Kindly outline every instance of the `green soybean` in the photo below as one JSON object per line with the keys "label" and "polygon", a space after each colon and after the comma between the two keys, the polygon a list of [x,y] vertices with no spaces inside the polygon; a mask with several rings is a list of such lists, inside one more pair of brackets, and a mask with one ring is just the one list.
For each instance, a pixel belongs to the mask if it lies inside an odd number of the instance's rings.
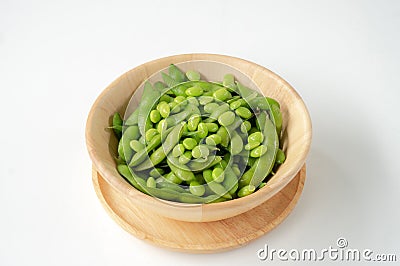
{"label": "green soybean", "polygon": [[235,118],[235,114],[233,112],[229,111],[227,111],[219,116],[218,119],[219,124],[223,126],[228,126],[232,124],[234,122]]}
{"label": "green soybean", "polygon": [[215,182],[220,183],[224,181],[224,176],[225,178],[224,171],[222,168],[217,167],[213,169],[212,173],[212,177]]}
{"label": "green soybean", "polygon": [[170,108],[169,104],[165,102],[162,102],[158,104],[157,109],[162,117],[165,118],[167,118],[169,116],[170,112]]}
{"label": "green soybean", "polygon": [[219,104],[212,102],[210,103],[209,103],[204,106],[204,110],[205,112],[210,114],[216,110],[219,106]]}
{"label": "green soybean", "polygon": [[206,124],[204,123],[199,123],[197,129],[198,129],[197,136],[197,137],[201,139],[204,138],[208,135],[208,128]]}
{"label": "green soybean", "polygon": [[157,110],[152,110],[150,113],[150,118],[151,122],[156,123],[158,123],[160,121],[161,117],[160,112]]}
{"label": "green soybean", "polygon": [[190,150],[192,150],[196,145],[197,147],[197,141],[193,138],[185,138],[183,141],[183,145],[185,149]]}
{"label": "green soybean", "polygon": [[250,142],[246,144],[244,148],[249,151],[257,147],[262,143],[258,142],[253,141],[255,142]]}
{"label": "green soybean", "polygon": [[187,89],[186,90],[185,92],[187,96],[191,96],[196,97],[201,96],[203,93],[203,89],[199,86],[193,86],[195,87],[191,87]]}
{"label": "green soybean", "polygon": [[233,132],[231,142],[231,154],[234,155],[239,154],[243,149],[243,142],[240,136],[235,132]]}
{"label": "green soybean", "polygon": [[183,153],[179,158],[179,163],[181,164],[185,164],[189,163],[192,157],[192,153],[191,151],[187,151]]}
{"label": "green soybean", "polygon": [[201,120],[201,116],[197,114],[195,114],[193,115],[189,118],[187,122],[187,126],[189,131],[195,131],[197,128]]}
{"label": "green soybean", "polygon": [[133,140],[129,142],[131,149],[135,151],[135,152],[139,152],[139,151],[144,149],[145,147],[146,146],[137,140]]}
{"label": "green soybean", "polygon": [[219,127],[216,123],[209,122],[207,123],[203,123],[207,126],[208,132],[213,132],[211,133],[217,132]]}
{"label": "green soybean", "polygon": [[232,97],[230,92],[226,89],[224,88],[222,88],[217,90],[213,93],[213,97],[216,99],[220,101],[224,101]]}
{"label": "green soybean", "polygon": [[276,156],[276,164],[280,164],[284,163],[284,162],[286,159],[286,157],[284,153],[281,149],[278,149]]}
{"label": "green soybean", "polygon": [[248,136],[248,142],[255,142],[262,143],[264,139],[264,135],[260,132],[256,132],[251,134]]}
{"label": "green soybean", "polygon": [[200,96],[198,99],[198,100],[200,104],[201,105],[205,105],[212,102],[214,99],[213,97],[209,96]]}
{"label": "green soybean", "polygon": [[159,133],[156,129],[153,128],[149,129],[147,132],[146,130],[145,137],[146,142],[150,142],[153,137],[159,134]]}
{"label": "green soybean", "polygon": [[197,158],[207,158],[210,152],[207,146],[205,145],[199,145],[195,147],[194,147],[192,151],[192,157]]}
{"label": "green soybean", "polygon": [[251,123],[248,121],[243,121],[243,122],[240,127],[241,132],[243,133],[247,133],[251,128]]}
{"label": "green soybean", "polygon": [[148,178],[146,183],[147,187],[155,188],[156,186],[156,182],[154,178],[152,177],[150,177]]}
{"label": "green soybean", "polygon": [[206,144],[209,145],[213,145],[215,146],[221,143],[221,139],[220,135],[214,134],[210,135],[206,138]]}
{"label": "green soybean", "polygon": [[266,153],[267,151],[267,146],[261,145],[257,147],[252,150],[251,149],[250,156],[256,158],[260,157]]}
{"label": "green soybean", "polygon": [[251,185],[247,185],[240,189],[238,193],[237,192],[238,197],[242,197],[252,194],[255,190],[255,186]]}
{"label": "green soybean", "polygon": [[248,108],[244,107],[240,107],[235,110],[235,112],[236,114],[244,119],[248,119],[252,117],[253,114],[252,113]]}
{"label": "green soybean", "polygon": [[205,189],[203,185],[202,185],[197,181],[191,181],[190,184],[189,189],[192,194],[197,196],[201,196],[204,195],[205,191]]}

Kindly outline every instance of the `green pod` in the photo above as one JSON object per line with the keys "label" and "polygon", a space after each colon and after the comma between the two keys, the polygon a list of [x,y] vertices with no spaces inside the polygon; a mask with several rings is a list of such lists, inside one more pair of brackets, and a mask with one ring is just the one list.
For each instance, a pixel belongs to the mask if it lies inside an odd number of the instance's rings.
{"label": "green pod", "polygon": [[161,143],[161,135],[159,134],[154,137],[151,140],[148,144],[145,149],[143,149],[138,152],[132,157],[130,161],[129,166],[132,167],[136,166],[143,162],[144,160],[148,159],[148,153],[152,150],[158,147]]}
{"label": "green pod", "polygon": [[133,151],[130,146],[130,141],[139,139],[140,135],[139,129],[138,126],[128,126],[123,133],[118,146],[118,151],[119,157],[125,161],[129,161],[133,155]]}
{"label": "green pod", "polygon": [[264,111],[260,113],[256,118],[257,129],[260,131],[264,128],[266,120],[268,116],[266,112]]}
{"label": "green pod", "polygon": [[157,185],[160,188],[165,188],[176,191],[176,192],[181,193],[187,193],[187,191],[183,188],[177,184],[176,183],[172,183],[167,181],[160,181],[162,182],[158,182]]}
{"label": "green pod", "polygon": [[148,160],[146,160],[137,166],[136,169],[138,171],[142,171],[150,168],[155,166],[165,159],[167,154],[172,150],[179,141],[181,137],[183,129],[183,123],[176,125],[170,132],[167,136],[163,144],[153,152],[150,156]]}
{"label": "green pod", "polygon": [[158,90],[154,89],[152,85],[147,81],[144,86],[144,89],[141,100],[138,107],[139,111],[138,116],[138,124],[141,135],[144,135],[146,127],[146,123],[149,123],[145,120],[149,120],[149,114],[151,111],[154,105],[158,100],[161,95],[161,94]]}
{"label": "green pod", "polygon": [[171,64],[168,69],[169,76],[173,79],[179,83],[184,82],[186,79],[185,74],[177,67],[173,64]]}
{"label": "green pod", "polygon": [[177,184],[178,184],[178,185],[182,183],[183,180],[179,178],[172,172],[171,172],[167,174],[165,178],[167,180],[172,183]]}
{"label": "green pod", "polygon": [[163,92],[165,90],[166,86],[163,82],[159,81],[155,82],[153,86],[155,86],[153,87],[161,92]]}
{"label": "green pod", "polygon": [[237,191],[238,187],[238,180],[237,176],[234,172],[232,168],[233,167],[227,166],[225,169],[225,176],[224,180],[222,184],[229,193],[229,194],[233,195]]}
{"label": "green pod", "polygon": [[264,140],[262,144],[267,146],[267,152],[263,155],[257,159],[255,161],[254,165],[250,166],[252,167],[244,173],[239,182],[239,186],[243,187],[249,184],[255,186],[253,187],[258,187],[261,183],[268,175],[271,172],[274,165],[277,152],[279,147],[279,143],[278,136],[276,131],[275,126],[271,120],[267,119],[263,130]]}
{"label": "green pod", "polygon": [[195,204],[199,204],[204,203],[204,198],[188,193],[183,193],[179,195],[178,201],[182,203]]}
{"label": "green pod", "polygon": [[236,155],[240,153],[243,149],[243,143],[242,139],[236,131],[235,130],[232,134],[232,136],[230,146],[230,151],[232,155]]}
{"label": "green pod", "polygon": [[138,123],[138,119],[139,109],[137,108],[127,119],[124,123],[125,126],[130,126],[139,124]]}
{"label": "green pod", "polygon": [[178,82],[171,77],[165,73],[161,72],[162,78],[165,84],[170,88],[175,86],[179,84],[179,82]]}
{"label": "green pod", "polygon": [[156,188],[156,182],[154,178],[150,176],[147,180],[146,183],[147,187],[154,188]]}
{"label": "green pod", "polygon": [[229,105],[225,103],[221,104],[223,105],[218,106],[218,108],[217,108],[210,114],[209,119],[213,120],[217,120],[219,116],[228,111],[229,109]]}
{"label": "green pod", "polygon": [[228,147],[230,139],[227,129],[224,127],[220,127],[217,132],[216,134],[220,136],[221,138],[221,145],[224,147]]}
{"label": "green pod", "polygon": [[164,93],[159,99],[159,102],[163,102],[168,103],[172,102],[174,98]]}
{"label": "green pod", "polygon": [[191,115],[194,114],[200,114],[200,110],[194,105],[192,104],[188,104],[185,108],[184,110],[179,113],[172,115],[166,118],[167,123],[168,127],[173,126],[181,122]]}
{"label": "green pod", "polygon": [[119,164],[117,167],[118,172],[133,186],[140,191],[146,193],[144,189],[145,189],[146,185],[146,181],[137,176],[132,172],[131,171],[127,165],[123,164]]}
{"label": "green pod", "polygon": [[195,180],[194,174],[193,174],[187,166],[184,165],[180,165],[178,168],[174,163],[173,165],[169,159],[167,162],[167,163],[173,173],[179,178],[184,181],[188,181]]}
{"label": "green pod", "polygon": [[164,175],[164,170],[161,168],[156,168],[152,169],[149,173],[150,176],[156,178],[160,177],[160,175],[161,177],[163,173]]}
{"label": "green pod", "polygon": [[146,190],[147,194],[148,194],[151,196],[161,199],[172,201],[178,201],[180,193],[178,193],[178,192],[168,188],[153,188],[147,187]]}
{"label": "green pod", "polygon": [[233,90],[234,91],[236,91],[237,88],[235,83],[234,76],[231,74],[226,74],[225,76],[224,74],[222,85],[223,83],[223,86],[227,87]]}
{"label": "green pod", "polygon": [[223,113],[218,117],[218,121],[220,125],[225,126],[225,127],[230,125],[234,122],[235,118],[235,114],[234,113],[230,111],[227,111]]}
{"label": "green pod", "polygon": [[119,113],[117,112],[113,115],[112,124],[112,128],[114,132],[114,133],[118,140],[121,138],[122,134],[122,129],[123,121]]}
{"label": "green pod", "polygon": [[212,174],[212,171],[209,169],[207,169],[203,171],[203,175],[204,179],[207,183],[209,188],[216,194],[223,197],[228,199],[232,199],[232,197],[229,193],[225,188],[225,187],[218,183],[214,181]]}
{"label": "green pod", "polygon": [[208,156],[205,162],[200,162],[193,160],[189,162],[187,164],[189,168],[193,171],[200,171],[207,168],[211,167],[219,163],[222,159],[222,157],[220,156]]}
{"label": "green pod", "polygon": [[234,122],[225,128],[229,131],[227,132],[232,132],[234,131],[243,124],[243,120],[239,117],[237,116],[235,116]]}
{"label": "green pod", "polygon": [[209,188],[216,194],[223,197],[227,199],[232,199],[232,195],[228,193],[230,192],[226,190],[224,186],[218,183],[214,182],[209,182],[211,183],[208,183]]}

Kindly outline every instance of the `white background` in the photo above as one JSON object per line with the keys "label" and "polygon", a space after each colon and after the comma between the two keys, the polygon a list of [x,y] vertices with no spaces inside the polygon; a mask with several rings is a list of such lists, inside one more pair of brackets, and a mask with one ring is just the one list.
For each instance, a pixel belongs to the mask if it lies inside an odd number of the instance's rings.
{"label": "white background", "polygon": [[[400,165],[398,155],[400,148],[399,100],[400,94],[400,3],[396,1],[113,1],[36,1],[0,0],[0,96],[1,126],[0,151],[0,265],[265,265],[271,261],[259,262],[256,252],[266,244],[271,248],[297,249],[313,248],[318,250],[336,245],[337,237],[346,237],[350,248],[371,249],[376,253],[395,253],[400,261],[400,214]],[[303,195],[291,215],[275,230],[242,248],[224,253],[208,255],[181,254],[154,247],[135,238],[124,231],[109,217],[96,198],[91,181],[91,162],[86,150],[84,135],[86,118],[92,104],[103,89],[121,74],[134,67],[151,60],[169,55],[192,52],[221,53],[247,59],[275,71],[295,87],[309,108],[313,123],[313,143],[308,159],[308,173]],[[304,263],[273,261],[283,265],[300,265]],[[336,264],[326,259],[325,264]]]}

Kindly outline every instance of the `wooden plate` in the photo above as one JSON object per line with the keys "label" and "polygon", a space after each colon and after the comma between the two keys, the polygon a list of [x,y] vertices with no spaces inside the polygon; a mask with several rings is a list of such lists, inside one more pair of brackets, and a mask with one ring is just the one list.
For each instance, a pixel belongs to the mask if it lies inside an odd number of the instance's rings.
{"label": "wooden plate", "polygon": [[179,221],[164,217],[145,209],[135,206],[127,199],[110,186],[93,167],[92,178],[96,193],[103,206],[112,218],[124,229],[136,237],[158,246],[172,250],[184,252],[197,253],[211,253],[224,251],[242,246],[259,237],[267,233],[278,225],[285,219],[295,206],[302,192],[306,175],[306,167],[304,165],[297,175],[284,188],[271,198],[259,206],[244,213],[227,219],[211,222],[189,222]]}

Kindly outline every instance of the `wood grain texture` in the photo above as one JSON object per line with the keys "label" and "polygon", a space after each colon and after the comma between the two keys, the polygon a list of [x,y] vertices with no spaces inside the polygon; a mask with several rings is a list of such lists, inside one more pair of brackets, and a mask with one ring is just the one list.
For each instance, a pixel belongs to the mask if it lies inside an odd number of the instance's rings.
{"label": "wood grain texture", "polygon": [[93,167],[92,178],[96,193],[102,204],[109,214],[122,228],[136,237],[157,246],[177,251],[195,253],[210,253],[219,252],[240,247],[254,240],[270,231],[282,222],[292,210],[296,204],[302,192],[306,175],[306,169],[304,165],[300,172],[280,191],[270,199],[255,208],[236,216],[222,220],[211,222],[187,222],[170,219],[160,215],[133,203],[127,199],[105,181],[99,173]]}
{"label": "wood grain texture", "polygon": [[[121,76],[104,90],[93,105],[88,117],[86,128],[86,141],[89,154],[95,167],[104,179],[109,184],[129,201],[160,215],[183,221],[214,221],[234,216],[247,211],[261,204],[276,194],[292,180],[304,164],[310,147],[312,134],[311,121],[306,106],[299,95],[286,81],[266,68],[242,59],[222,55],[200,54],[188,54],[168,57],[155,60],[136,67]],[[223,69],[227,65],[239,71],[262,91],[264,95],[275,98],[280,102],[283,119],[282,139],[283,147],[287,157],[285,163],[281,165],[277,172],[262,189],[248,196],[218,204],[207,204],[203,205],[175,203],[157,200],[136,190],[121,177],[116,170],[115,160],[117,145],[117,141],[111,130],[105,130],[111,123],[111,117],[117,111],[123,114],[136,89],[147,79],[167,67],[172,63],[176,64],[190,62],[195,69],[197,62],[211,62]],[[208,72],[206,76],[215,74],[213,70]],[[202,71],[207,72],[210,68],[205,67]],[[221,80],[225,73],[221,72]]]}

